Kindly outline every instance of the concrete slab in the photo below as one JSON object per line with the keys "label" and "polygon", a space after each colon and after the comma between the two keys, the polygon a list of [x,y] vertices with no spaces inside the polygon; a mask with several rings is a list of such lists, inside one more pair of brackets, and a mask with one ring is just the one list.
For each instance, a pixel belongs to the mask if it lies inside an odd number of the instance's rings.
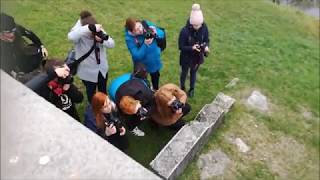
{"label": "concrete slab", "polygon": [[1,179],[140,179],[161,179],[144,167],[92,132],[84,126],[30,90],[1,71]]}
{"label": "concrete slab", "polygon": [[219,95],[213,103],[205,105],[194,120],[180,129],[177,133],[159,153],[155,158],[150,164],[154,171],[165,179],[174,179],[180,175],[188,164],[199,151],[201,148],[207,141],[210,135],[222,122],[225,109],[227,112],[229,107],[230,108],[234,102],[234,99],[219,93]]}

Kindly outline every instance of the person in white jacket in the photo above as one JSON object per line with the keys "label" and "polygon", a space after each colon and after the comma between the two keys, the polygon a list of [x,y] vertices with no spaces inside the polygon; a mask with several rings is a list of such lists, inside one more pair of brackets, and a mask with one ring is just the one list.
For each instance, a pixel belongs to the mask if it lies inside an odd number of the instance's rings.
{"label": "person in white jacket", "polygon": [[[97,87],[99,92],[107,93],[108,67],[108,63],[107,59],[106,48],[113,48],[115,45],[114,41],[104,30],[101,24],[98,24],[97,22],[90,12],[86,11],[82,11],[80,14],[80,18],[68,34],[68,39],[74,43],[75,49],[75,58],[78,59],[89,51],[96,41],[95,48],[87,58],[80,63],[77,70],[77,74],[84,84],[86,88],[86,91],[89,103],[91,102],[92,97],[96,91]],[[103,31],[104,38],[97,36],[97,33]]]}

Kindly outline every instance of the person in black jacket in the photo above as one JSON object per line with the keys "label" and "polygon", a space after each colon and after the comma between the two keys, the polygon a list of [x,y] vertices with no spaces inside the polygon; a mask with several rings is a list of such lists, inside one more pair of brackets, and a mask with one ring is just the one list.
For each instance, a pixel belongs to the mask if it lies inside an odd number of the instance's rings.
{"label": "person in black jacket", "polygon": [[190,68],[190,88],[188,92],[189,97],[194,97],[194,91],[196,80],[196,74],[199,67],[204,61],[204,56],[207,56],[209,52],[209,34],[208,29],[204,21],[202,12],[199,4],[193,4],[191,13],[190,17],[185,26],[181,29],[179,37],[180,62],[181,69],[180,80],[180,88],[185,91],[186,90],[185,85],[185,81]]}
{"label": "person in black jacket", "polygon": [[[0,35],[1,43],[1,68],[6,72],[23,83],[31,79],[34,76],[31,74],[37,74],[40,70],[41,62],[47,58],[48,54],[47,50],[43,45],[41,41],[32,31],[28,30],[22,26],[15,23],[14,18],[4,13],[1,13],[1,31]],[[31,40],[32,44],[27,43],[26,39]]]}
{"label": "person in black jacket", "polygon": [[134,66],[134,72],[131,74],[125,74],[115,79],[110,83],[109,90],[109,94],[116,104],[120,111],[122,116],[126,121],[127,126],[129,131],[131,131],[134,135],[139,136],[144,136],[144,132],[137,127],[142,123],[142,121],[146,119],[150,116],[149,112],[154,104],[154,95],[153,97],[154,92],[151,90],[149,81],[147,79],[147,71],[145,67],[142,63],[136,63]]}
{"label": "person in black jacket", "polygon": [[[83,95],[78,89],[72,82],[72,77],[71,79],[69,73],[65,74],[61,77],[57,77],[47,83],[44,83],[41,88],[37,89],[36,92],[45,99],[53,104],[58,108],[62,110],[78,121],[80,121],[80,118],[77,112],[75,105],[75,103],[80,103],[83,99]],[[56,68],[68,69],[68,67],[62,60],[56,59],[52,59],[47,61],[45,68],[47,72],[51,69],[58,69]]]}

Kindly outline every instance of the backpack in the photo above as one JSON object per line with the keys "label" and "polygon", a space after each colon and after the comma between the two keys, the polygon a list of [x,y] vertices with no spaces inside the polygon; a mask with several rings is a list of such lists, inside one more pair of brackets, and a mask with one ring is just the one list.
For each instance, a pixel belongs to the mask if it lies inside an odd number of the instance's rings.
{"label": "backpack", "polygon": [[[158,27],[156,28],[158,28],[164,32],[164,36],[165,37],[161,38],[156,37],[155,39],[159,48],[162,50],[160,51],[164,51],[166,47],[166,33],[164,28],[156,26]],[[147,24],[145,20],[144,20],[141,22],[144,28],[145,29],[149,29],[149,25]]]}

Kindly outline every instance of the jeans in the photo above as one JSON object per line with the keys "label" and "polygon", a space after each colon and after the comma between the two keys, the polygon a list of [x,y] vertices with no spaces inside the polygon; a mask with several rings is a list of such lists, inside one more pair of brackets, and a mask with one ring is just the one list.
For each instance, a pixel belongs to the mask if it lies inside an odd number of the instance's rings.
{"label": "jeans", "polygon": [[107,86],[108,74],[107,72],[106,77],[105,79],[100,71],[98,77],[98,81],[97,83],[83,80],[82,81],[86,88],[87,98],[88,98],[88,102],[91,103],[92,98],[95,92],[96,92],[96,88],[98,87],[98,91],[107,94]]}
{"label": "jeans", "polygon": [[196,80],[196,76],[198,68],[199,68],[199,64],[195,65],[197,66],[186,65],[182,65],[181,67],[180,82],[180,86],[184,91],[185,89],[185,83],[189,69],[190,69],[190,89],[194,89]]}

